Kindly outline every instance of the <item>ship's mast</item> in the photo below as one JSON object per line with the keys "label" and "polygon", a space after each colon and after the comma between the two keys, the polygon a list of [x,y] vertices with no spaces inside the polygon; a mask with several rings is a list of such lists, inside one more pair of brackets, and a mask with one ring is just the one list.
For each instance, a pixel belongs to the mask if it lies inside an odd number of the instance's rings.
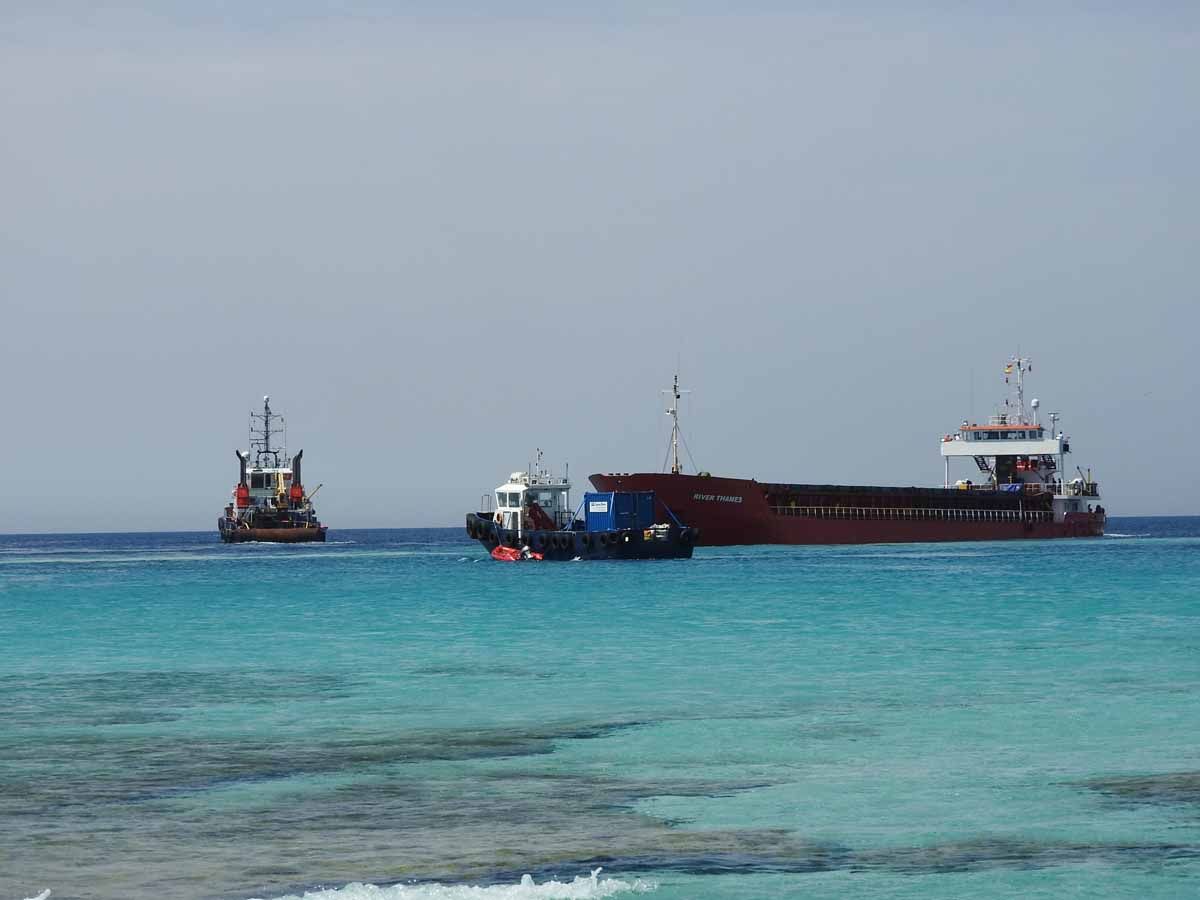
{"label": "ship's mast", "polygon": [[1029,424],[1026,414],[1023,390],[1023,377],[1024,373],[1031,370],[1031,359],[1017,355],[1010,358],[1005,367],[1006,383],[1014,372],[1016,376],[1016,390],[1017,422],[1021,424]]}
{"label": "ship's mast", "polygon": [[669,394],[672,400],[671,405],[666,409],[666,414],[672,417],[671,452],[672,465],[671,474],[680,474],[682,470],[678,451],[680,434],[678,418],[679,408],[679,402],[682,394],[690,393],[690,389],[681,391],[679,387],[679,377],[677,372],[674,377],[673,386],[670,390],[663,390],[659,393]]}
{"label": "ship's mast", "polygon": [[[285,424],[282,415],[272,413],[269,403],[269,394],[263,397],[263,413],[250,412],[249,442],[256,455],[256,467],[264,467],[264,457],[267,466],[278,467],[280,453],[285,452],[283,447],[274,450],[271,445],[271,436],[285,434]],[[256,421],[261,423],[261,427],[255,428]]]}

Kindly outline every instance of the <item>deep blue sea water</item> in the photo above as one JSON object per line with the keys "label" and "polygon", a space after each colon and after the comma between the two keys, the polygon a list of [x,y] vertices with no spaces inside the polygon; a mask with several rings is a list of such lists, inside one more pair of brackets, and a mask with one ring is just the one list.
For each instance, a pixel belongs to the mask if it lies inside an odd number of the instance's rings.
{"label": "deep blue sea water", "polygon": [[701,548],[691,562],[495,564],[459,530],[331,531],[327,546],[220,545],[215,534],[0,536],[0,898],[217,898],[598,897],[640,892],[656,898],[1200,897],[1200,518],[1110,519],[1110,536],[1095,540],[847,547]]}

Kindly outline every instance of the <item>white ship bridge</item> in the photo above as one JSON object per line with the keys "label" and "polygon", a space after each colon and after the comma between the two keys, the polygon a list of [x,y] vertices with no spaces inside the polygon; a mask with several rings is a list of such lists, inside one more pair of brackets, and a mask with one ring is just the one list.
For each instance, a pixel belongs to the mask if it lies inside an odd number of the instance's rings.
{"label": "white ship bridge", "polygon": [[[987,490],[1017,492],[1029,495],[1052,494],[1055,521],[1061,522],[1068,513],[1089,512],[1099,501],[1098,484],[1089,473],[1075,467],[1073,474],[1068,469],[1067,455],[1071,452],[1070,439],[1059,428],[1059,413],[1049,413],[1049,427],[1040,422],[1038,400],[1033,398],[1027,411],[1024,399],[1024,375],[1031,370],[1029,358],[1014,356],[1005,367],[1006,383],[1015,380],[1015,394],[1004,402],[1004,410],[991,416],[985,425],[963,421],[957,433],[942,437],[941,452],[945,465],[945,486],[968,490]],[[977,484],[967,478],[951,483],[951,461],[964,458],[972,460],[982,482]]]}
{"label": "white ship bridge", "polygon": [[[527,470],[512,473],[508,481],[494,490],[495,506],[494,521],[502,528],[514,530],[521,534],[530,530],[558,530],[570,528],[574,515],[570,503],[571,485],[566,475],[558,476],[551,474],[542,464],[543,454],[540,448],[537,452],[537,462]],[[490,501],[489,494],[484,497]]]}

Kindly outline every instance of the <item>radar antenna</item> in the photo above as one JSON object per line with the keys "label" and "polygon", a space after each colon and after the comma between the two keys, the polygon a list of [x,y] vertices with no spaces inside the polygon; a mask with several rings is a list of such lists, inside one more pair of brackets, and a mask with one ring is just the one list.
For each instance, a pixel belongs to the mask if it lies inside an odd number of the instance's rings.
{"label": "radar antenna", "polygon": [[[255,465],[259,468],[269,467],[278,469],[280,454],[286,455],[285,445],[286,441],[286,425],[283,416],[272,412],[269,403],[269,395],[263,397],[263,413],[250,412],[249,441],[251,451],[255,453],[256,459]],[[284,441],[277,447],[272,447],[272,437],[276,435],[284,435]]]}
{"label": "radar antenna", "polygon": [[678,423],[679,404],[682,394],[689,394],[691,390],[680,390],[679,385],[679,377],[677,372],[674,377],[672,389],[664,389],[659,393],[671,395],[671,404],[666,410],[666,415],[672,416],[672,427],[670,456],[672,461],[671,474],[681,474],[682,468],[678,452],[680,436],[679,421]]}

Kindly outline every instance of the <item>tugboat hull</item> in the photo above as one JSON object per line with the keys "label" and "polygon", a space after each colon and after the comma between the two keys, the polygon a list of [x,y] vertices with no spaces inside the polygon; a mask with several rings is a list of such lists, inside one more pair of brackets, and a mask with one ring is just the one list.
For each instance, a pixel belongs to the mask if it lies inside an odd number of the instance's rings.
{"label": "tugboat hull", "polygon": [[467,536],[479,541],[489,553],[500,546],[518,549],[527,546],[546,560],[661,559],[691,558],[698,535],[698,529],[673,526],[669,528],[625,529],[606,531],[561,530],[526,530],[518,534],[516,530],[501,528],[487,513],[468,513],[466,519]]}
{"label": "tugboat hull", "polygon": [[316,542],[325,542],[327,526],[278,528],[246,528],[228,527],[225,519],[218,519],[218,527],[222,540],[227,543],[252,542],[291,543]]}

